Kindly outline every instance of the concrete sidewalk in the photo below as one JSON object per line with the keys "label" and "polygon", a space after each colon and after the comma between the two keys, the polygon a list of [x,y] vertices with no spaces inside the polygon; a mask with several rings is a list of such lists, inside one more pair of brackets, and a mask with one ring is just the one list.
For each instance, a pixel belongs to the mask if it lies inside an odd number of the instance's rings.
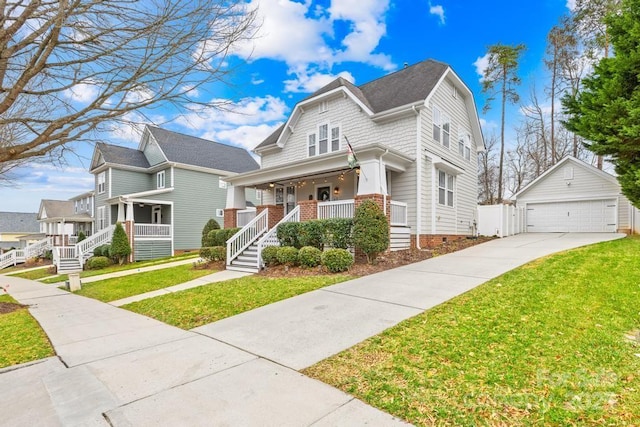
{"label": "concrete sidewalk", "polygon": [[20,302],[31,305],[30,310],[50,337],[58,355],[30,366],[0,372],[0,425],[110,425],[114,426],[197,425],[349,426],[362,425],[400,425],[404,423],[329,386],[301,375],[297,371],[355,344],[429,308],[464,292],[504,272],[541,256],[583,245],[623,237],[615,234],[526,234],[493,241],[451,254],[339,284],[273,304],[189,331],[185,331],[115,307],[26,280],[6,277],[1,280],[10,284],[10,293]]}

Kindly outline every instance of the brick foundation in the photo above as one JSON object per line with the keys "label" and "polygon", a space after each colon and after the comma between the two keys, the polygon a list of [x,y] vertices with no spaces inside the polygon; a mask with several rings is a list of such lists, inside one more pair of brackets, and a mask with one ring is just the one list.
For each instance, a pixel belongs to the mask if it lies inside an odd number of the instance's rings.
{"label": "brick foundation", "polygon": [[223,227],[226,228],[235,228],[237,225],[237,211],[241,209],[235,208],[227,208],[229,209],[224,209],[224,214]]}
{"label": "brick foundation", "polygon": [[310,200],[308,201],[300,201],[297,203],[300,209],[300,221],[302,222],[310,220],[317,219],[317,200]]}
{"label": "brick foundation", "polygon": [[[433,248],[438,246],[445,242],[450,242],[462,239],[466,239],[468,235],[455,235],[441,234],[431,235],[422,234],[420,237],[420,248]],[[416,247],[416,235],[411,233],[411,247]]]}
{"label": "brick foundation", "polygon": [[258,215],[265,210],[268,210],[268,227],[269,229],[273,228],[276,224],[284,218],[284,206],[280,205],[260,205],[256,207],[256,215]]}

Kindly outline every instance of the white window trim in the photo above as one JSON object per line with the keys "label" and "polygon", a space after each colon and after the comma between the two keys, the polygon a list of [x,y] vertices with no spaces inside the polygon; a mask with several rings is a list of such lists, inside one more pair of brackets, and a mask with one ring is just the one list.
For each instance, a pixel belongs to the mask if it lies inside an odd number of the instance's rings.
{"label": "white window trim", "polygon": [[165,178],[166,179],[165,171],[161,171],[156,173],[156,179],[157,189],[164,189],[166,184]]}
{"label": "white window trim", "polygon": [[[307,134],[307,158],[315,157],[332,153],[340,151],[342,148],[342,144],[341,140],[342,134],[342,129],[341,124],[335,124],[328,122],[322,122],[317,125],[315,131]],[[320,153],[320,127],[327,125],[327,151],[323,153]],[[339,130],[338,131],[338,145],[337,149],[333,150],[333,140],[332,136],[335,129]],[[309,153],[309,149],[311,146],[310,141],[312,134],[314,137],[315,154],[311,155]]]}
{"label": "white window trim", "polygon": [[[441,131],[441,139],[440,144],[447,149],[451,149],[451,135],[452,125],[450,117],[445,114],[441,114],[441,123],[440,127]],[[447,141],[447,145],[445,145],[445,134],[449,135],[448,136]],[[448,124],[448,131],[445,131],[445,124]]]}
{"label": "white window trim", "polygon": [[[433,124],[432,133],[432,139],[439,144],[442,144],[442,117],[441,112],[439,108],[433,105],[432,114],[432,120]],[[435,130],[437,126],[437,131]]]}
{"label": "white window trim", "polygon": [[98,231],[104,229],[106,226],[106,208],[105,206],[101,206],[97,208],[97,227]]}
{"label": "white window trim", "polygon": [[[439,169],[436,169],[437,173],[437,182],[436,184],[438,192],[437,193],[437,202],[439,206],[450,208],[455,208],[455,183],[456,179],[455,175],[449,173]],[[440,191],[444,189],[444,203],[441,203],[440,198]],[[444,187],[440,185],[440,174],[444,174]]]}
{"label": "white window trim", "polygon": [[458,154],[467,161],[471,161],[471,137],[469,133],[464,133],[460,132],[460,135],[458,141]]}
{"label": "white window trim", "polygon": [[105,171],[99,173],[97,179],[98,183],[97,186],[98,194],[102,194],[105,193],[105,189],[106,173]]}

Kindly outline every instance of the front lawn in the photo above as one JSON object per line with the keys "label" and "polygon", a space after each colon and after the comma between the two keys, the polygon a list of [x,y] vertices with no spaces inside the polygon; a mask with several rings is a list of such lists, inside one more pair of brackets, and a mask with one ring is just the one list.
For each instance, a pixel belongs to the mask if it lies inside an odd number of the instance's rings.
{"label": "front lawn", "polygon": [[127,276],[108,279],[85,284],[82,285],[82,289],[74,293],[107,302],[113,301],[183,283],[215,272],[214,270],[200,269],[194,269],[191,264],[187,264],[179,266],[146,272]]}
{"label": "front lawn", "polygon": [[17,271],[7,275],[15,277],[32,280],[37,280],[42,278],[51,276],[51,273],[48,271],[51,266],[50,265],[32,270],[26,271]]}
{"label": "front lawn", "polygon": [[640,419],[640,270],[640,238],[627,238],[578,249],[541,259],[508,273],[448,302],[404,322],[302,372],[341,389],[372,405],[417,425],[636,425]]}
{"label": "front lawn", "polygon": [[229,280],[137,302],[122,307],[184,329],[190,329],[266,305],[275,302],[350,279],[350,276],[339,274],[337,275],[275,278],[271,278],[252,275],[237,279]]}
{"label": "front lawn", "polygon": [[26,307],[20,307],[12,306],[17,302],[8,295],[0,295],[0,368],[36,360],[55,355],[54,351],[46,335],[42,330],[37,322],[28,311]]}
{"label": "front lawn", "polygon": [[[177,256],[162,258],[146,261],[142,261],[120,265],[116,264],[103,269],[93,270],[83,270],[80,274],[80,278],[89,277],[121,271],[131,270],[151,266],[163,264],[193,258],[194,260],[199,257],[198,253],[195,252],[191,253],[185,253]],[[49,284],[62,282],[68,280],[68,275],[64,274],[62,275],[57,275],[45,280],[41,280],[42,283]]]}

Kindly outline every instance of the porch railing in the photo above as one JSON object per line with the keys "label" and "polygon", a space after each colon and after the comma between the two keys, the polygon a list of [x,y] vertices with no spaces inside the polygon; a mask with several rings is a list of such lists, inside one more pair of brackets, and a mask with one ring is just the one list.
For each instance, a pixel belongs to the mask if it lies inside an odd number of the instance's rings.
{"label": "porch railing", "polygon": [[24,256],[24,251],[15,249],[7,252],[1,255],[0,256],[0,270],[10,266],[14,266],[18,263],[23,262],[26,260]]}
{"label": "porch railing", "polygon": [[148,238],[152,237],[159,238],[171,238],[171,224],[134,224],[134,236],[141,238]]}
{"label": "porch railing", "polygon": [[395,226],[407,226],[408,222],[407,215],[407,204],[402,202],[394,201],[392,200],[390,203],[390,225]]}
{"label": "porch railing", "polygon": [[235,259],[258,238],[265,232],[268,230],[268,210],[264,210],[234,235],[226,242],[227,248],[227,265],[230,265],[233,260]]}
{"label": "porch railing", "polygon": [[26,246],[24,249],[15,249],[0,255],[0,270],[10,266],[14,266],[18,263],[26,262],[27,259],[33,258],[43,254],[47,250],[51,249],[53,240],[50,236]]}
{"label": "porch railing", "polygon": [[259,269],[263,266],[262,260],[261,253],[264,248],[268,246],[279,246],[279,241],[277,238],[277,230],[280,225],[284,223],[291,222],[300,222],[300,206],[298,205],[262,237],[260,239],[257,244],[257,268]]}
{"label": "porch railing", "polygon": [[249,223],[252,219],[256,217],[256,211],[255,207],[250,209],[246,209],[237,211],[236,214],[236,221],[237,227],[243,227]]}
{"label": "porch railing", "polygon": [[323,202],[318,202],[317,207],[317,215],[318,219],[343,218],[353,218],[354,214],[354,208],[355,204],[353,199],[346,200]]}
{"label": "porch railing", "polygon": [[73,245],[77,244],[78,242],[78,236],[68,236],[68,244]]}

